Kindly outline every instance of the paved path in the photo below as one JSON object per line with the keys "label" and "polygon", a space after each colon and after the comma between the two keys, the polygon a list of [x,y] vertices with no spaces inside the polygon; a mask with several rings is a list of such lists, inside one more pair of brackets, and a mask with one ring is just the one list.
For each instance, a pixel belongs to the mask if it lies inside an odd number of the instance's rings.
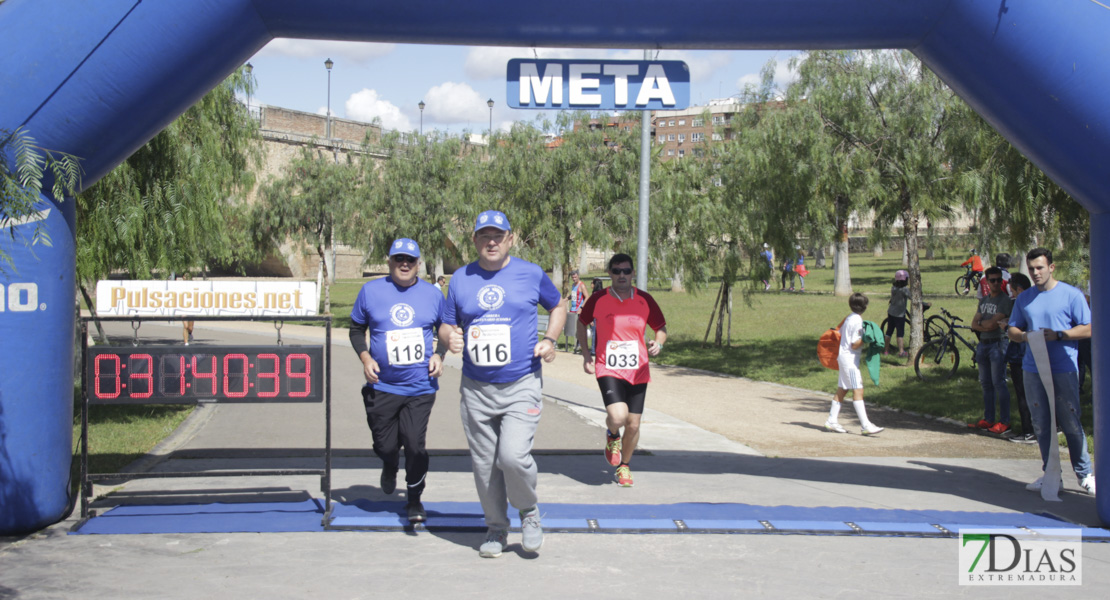
{"label": "paved path", "polygon": [[[0,598],[243,598],[498,597],[506,595],[541,598],[632,596],[664,599],[679,596],[833,597],[864,594],[899,597],[948,596],[1030,596],[1044,589],[958,587],[956,540],[838,536],[724,535],[549,534],[539,557],[521,553],[518,534],[511,535],[509,553],[497,560],[478,559],[479,533],[367,532],[66,536],[73,519],[27,537],[0,541]],[[1005,453],[1030,449],[966,433],[957,427],[887,411],[874,411],[873,420],[891,428],[877,439],[819,431],[828,395],[683,369],[654,367],[642,440],[646,452],[634,459],[635,488],[617,488],[601,455],[603,414],[598,391],[574,355],[562,353],[545,371],[545,412],[536,440],[541,502],[609,505],[695,502],[1013,513],[1049,511],[1071,522],[1098,525],[1093,499],[1079,493],[1066,475],[1063,502],[1048,505],[1022,487],[1039,470],[1034,456],[983,458],[966,448],[1001,446]],[[311,466],[324,438],[320,405],[211,405],[198,410],[141,468],[156,470]],[[333,489],[338,501],[385,500],[377,488],[378,462],[368,450],[369,438],[357,393],[361,369],[342,332],[334,332],[335,467]],[[319,483],[314,477],[140,479],[102,490],[113,492],[99,503],[273,500],[319,497]],[[457,359],[450,360],[428,432],[433,457],[426,502],[476,500],[457,411]],[[267,324],[198,324],[198,343],[268,343],[274,332]],[[1072,594],[1090,598],[1110,583],[1110,544],[1084,544],[1084,586]],[[288,326],[282,332],[288,344],[319,339],[320,331]],[[149,324],[142,333],[168,342],[178,338],[180,327]]]}

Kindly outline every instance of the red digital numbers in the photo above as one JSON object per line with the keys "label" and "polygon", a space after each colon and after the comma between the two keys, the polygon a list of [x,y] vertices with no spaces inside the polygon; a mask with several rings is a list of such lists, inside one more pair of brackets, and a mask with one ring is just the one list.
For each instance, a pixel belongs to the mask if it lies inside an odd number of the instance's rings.
{"label": "red digital numbers", "polygon": [[[260,389],[262,387],[262,381],[266,380],[270,381],[273,389],[269,391],[259,389],[257,393],[260,398],[276,397],[279,393],[280,387],[281,360],[277,354],[258,354],[257,361],[260,365],[256,371]],[[262,361],[271,361],[269,368],[272,370],[266,372],[262,371]]]}
{"label": "red digital numbers", "polygon": [[[307,397],[311,392],[311,362],[307,354],[290,354],[286,360],[286,373],[289,380],[300,379],[304,382],[304,390],[299,392],[290,390],[289,397]],[[299,360],[303,361],[303,372],[294,371],[294,360]]]}
{"label": "red digital numbers", "polygon": [[192,399],[320,399],[320,391],[314,381],[314,364],[322,363],[322,348],[269,346],[217,347],[204,347],[201,354],[181,353],[181,349],[168,346],[151,346],[136,348],[104,348],[90,349],[86,369],[87,376],[92,380],[90,399],[106,401],[151,400],[186,401]]}

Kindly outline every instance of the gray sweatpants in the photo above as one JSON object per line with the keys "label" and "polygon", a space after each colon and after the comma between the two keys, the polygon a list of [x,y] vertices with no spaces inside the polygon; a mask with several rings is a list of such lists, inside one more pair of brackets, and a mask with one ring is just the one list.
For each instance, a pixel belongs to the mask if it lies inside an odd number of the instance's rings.
{"label": "gray sweatpants", "polygon": [[537,504],[537,466],[531,454],[535,433],[542,411],[542,387],[540,373],[532,373],[510,383],[486,383],[462,376],[460,412],[462,422],[468,441],[476,487],[488,527],[508,530],[510,523],[506,513],[508,504],[519,510],[531,508]]}

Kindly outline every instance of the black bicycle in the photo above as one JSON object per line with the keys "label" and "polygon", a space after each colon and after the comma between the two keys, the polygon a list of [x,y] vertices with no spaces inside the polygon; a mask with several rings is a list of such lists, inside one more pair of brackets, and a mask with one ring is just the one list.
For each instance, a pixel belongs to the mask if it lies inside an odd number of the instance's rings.
{"label": "black bicycle", "polygon": [[[949,324],[939,315],[935,315],[928,318],[925,322],[923,328],[923,341],[927,342],[934,338],[945,335]],[[879,326],[885,337],[887,334],[887,328],[890,318],[888,315]],[[907,328],[911,320],[912,313],[908,305],[905,315]],[[923,302],[923,313],[928,311],[931,307],[931,303]]]}
{"label": "black bicycle", "polygon": [[[971,353],[973,364],[976,364],[976,353],[977,345],[970,342],[959,334],[958,329],[972,330],[968,326],[956,324],[962,320],[941,307],[941,311],[948,320],[939,319],[939,323],[944,323],[947,327],[947,331],[924,344],[915,357],[914,364],[916,375],[921,381],[941,381],[951,379],[958,370],[960,362],[959,346],[957,340],[967,347]],[[936,315],[929,320],[940,317]]]}
{"label": "black bicycle", "polygon": [[983,276],[983,272],[979,271],[973,271],[971,265],[967,265],[965,274],[958,276],[955,282],[955,290],[958,295],[966,296],[973,290],[977,288]]}

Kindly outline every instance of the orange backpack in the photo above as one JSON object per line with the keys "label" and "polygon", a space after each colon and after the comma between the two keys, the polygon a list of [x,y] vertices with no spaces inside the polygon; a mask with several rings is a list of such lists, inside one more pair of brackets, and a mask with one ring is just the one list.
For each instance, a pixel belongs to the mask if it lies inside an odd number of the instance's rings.
{"label": "orange backpack", "polygon": [[840,329],[845,321],[843,319],[841,324],[834,328],[830,328],[820,336],[817,347],[817,354],[819,362],[826,367],[833,370],[838,370],[838,358],[841,338]]}

